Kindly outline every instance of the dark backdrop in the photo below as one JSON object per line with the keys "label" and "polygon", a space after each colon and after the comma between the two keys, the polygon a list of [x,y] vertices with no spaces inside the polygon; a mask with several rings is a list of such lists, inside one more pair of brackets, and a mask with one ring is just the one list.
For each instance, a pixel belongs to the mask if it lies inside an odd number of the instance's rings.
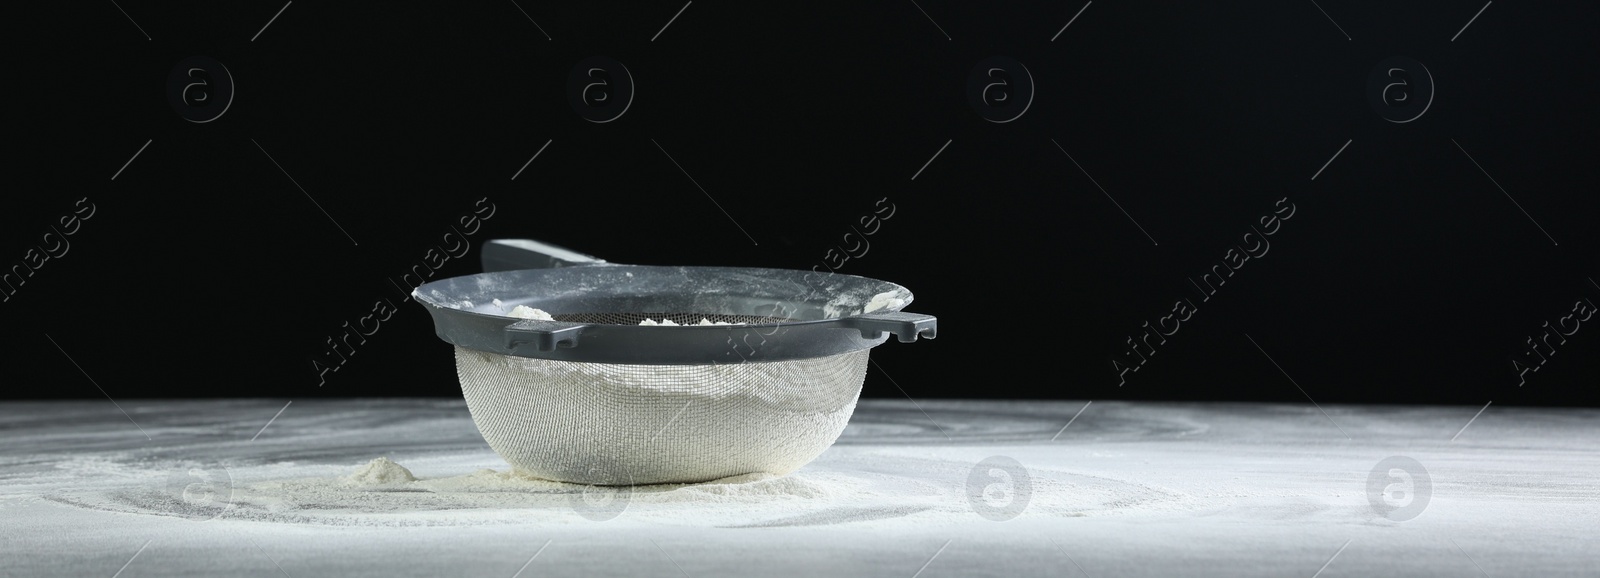
{"label": "dark backdrop", "polygon": [[[1579,320],[1600,297],[1595,184],[1598,7],[1592,3],[1324,2],[1178,3],[1155,2],[967,3],[925,0],[844,6],[494,2],[479,5],[362,3],[162,3],[123,0],[8,15],[7,199],[0,217],[0,258],[26,282],[3,290],[5,397],[459,396],[448,345],[433,336],[429,317],[396,286],[468,215],[480,216],[471,254],[442,264],[435,278],[478,273],[478,244],[496,237],[534,237],[625,263],[821,268],[899,282],[917,293],[912,310],[940,317],[939,339],[876,348],[865,396],[1236,400],[1401,403],[1596,405],[1600,400],[1600,328]],[[168,74],[191,55],[225,64],[237,88],[225,115],[207,123],[186,122],[168,101]],[[584,120],[569,102],[573,66],[597,54],[624,64],[637,88],[624,115],[604,124]],[[846,263],[830,253],[885,198],[896,210]],[[398,308],[373,334],[337,356],[327,346],[383,302]],[[988,77],[1006,82],[974,106],[968,95],[975,66],[1014,61]],[[1375,74],[1405,82],[1373,104],[1368,86]],[[1395,74],[1375,68],[1395,56],[1414,59]],[[1391,118],[1426,100],[1423,115],[1403,124]],[[1226,284],[1206,290],[1213,265]]]}

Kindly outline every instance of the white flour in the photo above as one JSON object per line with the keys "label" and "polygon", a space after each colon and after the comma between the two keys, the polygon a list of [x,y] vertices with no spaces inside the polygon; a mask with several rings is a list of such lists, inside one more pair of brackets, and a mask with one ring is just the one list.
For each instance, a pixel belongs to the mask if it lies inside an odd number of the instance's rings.
{"label": "white flour", "polygon": [[[590,524],[583,514],[613,508],[620,523],[679,526],[774,527],[856,524],[902,527],[975,519],[966,488],[970,455],[952,461],[866,453],[835,459],[834,467],[806,470],[782,477],[765,474],[743,475],[701,483],[603,487],[555,482],[487,468],[463,475],[413,476],[410,469],[380,457],[342,475],[235,482],[223,497],[228,507],[215,518],[247,521],[344,526],[458,526],[514,524]],[[1026,517],[1063,518],[1194,508],[1192,497],[1163,489],[1090,475],[1034,470]],[[173,516],[175,503],[167,488],[158,487],[65,492],[55,500],[92,509]],[[430,469],[460,470],[470,461],[432,459]],[[837,470],[839,466],[898,472],[893,474]],[[137,472],[116,466],[119,480]],[[980,489],[983,496],[1005,495],[990,487]]]}
{"label": "white flour", "polygon": [[898,311],[909,303],[910,292],[900,291],[889,291],[876,294],[868,298],[859,293],[841,293],[822,306],[825,318],[833,318],[868,313],[882,309],[893,311]]}
{"label": "white flour", "polygon": [[[642,326],[679,326],[679,324],[668,319],[664,318],[659,322],[646,318],[638,324]],[[743,323],[713,322],[704,317],[695,325],[703,326],[745,325]]]}
{"label": "white flour", "polygon": [[471,417],[487,444],[516,469],[541,478],[600,484],[631,484],[702,481],[755,472],[787,474],[822,454],[844,429],[858,397],[868,364],[866,350],[821,357],[778,362],[687,365],[640,365],[573,362],[501,355],[456,347],[458,377]]}
{"label": "white flour", "polygon": [[[481,467],[499,461],[486,452],[468,452],[405,460],[411,467],[381,457],[356,466],[301,465],[282,463],[230,467],[232,483],[213,486],[221,493],[204,516],[243,521],[342,526],[464,526],[518,524],[587,524],[585,507],[620,509],[615,523],[693,527],[776,527],[854,524],[899,528],[976,520],[969,491],[990,499],[1010,491],[1000,486],[967,487],[972,466],[987,452],[945,446],[939,451],[885,451],[883,446],[832,449],[823,463],[788,475],[750,474],[697,483],[608,487],[554,482],[506,470]],[[1187,511],[1206,504],[1187,491],[1098,474],[1038,467],[1040,456],[1060,454],[1060,447],[1037,446],[1010,451],[1030,467],[1031,489],[1023,519],[1098,516]],[[85,483],[53,493],[51,501],[97,510],[152,515],[193,517],[195,510],[173,495],[164,466],[120,458],[74,460],[57,470]]]}
{"label": "white flour", "polygon": [[[616,487],[587,486],[543,480],[508,471],[484,469],[465,475],[415,478],[407,468],[379,457],[349,474],[330,478],[305,478],[235,485],[230,495],[230,507],[220,518],[276,522],[366,526],[414,526],[525,523],[585,523],[579,503],[595,503],[597,508],[626,505],[620,516],[666,524],[740,523],[822,508],[843,499],[871,499],[877,495],[866,481],[833,476],[808,479],[757,474],[738,476],[696,484],[669,484]],[[159,512],[166,497],[153,494],[130,505]]]}
{"label": "white flour", "polygon": [[[1075,574],[1120,575],[1311,576],[1348,542],[1324,573],[1430,576],[1480,574],[1468,556],[1492,575],[1595,576],[1594,535],[1600,531],[1600,409],[1505,408],[1486,413],[1452,441],[1476,407],[1325,407],[1353,442],[1309,404],[1143,404],[1071,401],[864,400],[843,439],[811,464],[785,477],[635,488],[632,494],[594,494],[628,502],[611,521],[587,520],[574,510],[586,488],[515,477],[479,438],[459,400],[372,398],[298,401],[252,440],[284,400],[119,401],[148,433],[147,439],[104,400],[0,404],[0,576],[192,576],[288,574],[294,576],[513,576],[678,574],[840,575],[861,574],[942,576]],[[1376,511],[1366,485],[1375,462],[1397,454],[1415,457],[1433,477],[1431,502],[1419,518],[1397,522]],[[970,505],[974,466],[995,454],[1016,458],[1031,479],[1031,498],[1019,517],[1001,523],[982,518]],[[415,481],[364,487],[343,480],[385,454],[414,474]],[[212,518],[205,512],[214,488],[229,507]],[[1003,488],[984,487],[981,495],[1003,499]],[[1416,497],[1414,484],[1391,485]]]}
{"label": "white flour", "polygon": [[[510,317],[523,319],[546,320],[554,320],[548,312],[523,305],[517,305],[506,314]],[[638,324],[644,326],[679,326],[680,324],[666,318],[657,321],[647,318]],[[704,317],[695,325],[704,326],[737,325],[743,325],[743,323],[734,324],[727,322],[713,322]],[[503,303],[495,299],[494,304],[499,308],[504,309]]]}
{"label": "white flour", "polygon": [[540,309],[528,307],[524,305],[516,305],[507,315],[515,318],[552,321],[554,319],[550,314]]}
{"label": "white flour", "polygon": [[866,313],[886,308],[892,311],[897,311],[905,305],[905,300],[897,297],[898,292],[885,292],[873,296],[865,306],[862,312]]}
{"label": "white flour", "polygon": [[365,486],[380,486],[417,481],[409,470],[385,457],[381,457],[373,460],[352,474],[345,476],[342,480],[352,485]]}

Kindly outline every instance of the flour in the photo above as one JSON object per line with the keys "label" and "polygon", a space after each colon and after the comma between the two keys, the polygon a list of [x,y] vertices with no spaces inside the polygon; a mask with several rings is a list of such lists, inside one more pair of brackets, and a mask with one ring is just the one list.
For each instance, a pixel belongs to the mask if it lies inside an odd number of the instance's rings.
{"label": "flour", "polygon": [[417,481],[411,471],[385,457],[380,457],[370,461],[370,462],[351,474],[340,479],[350,485],[363,486],[380,486]]}
{"label": "flour", "polygon": [[809,497],[822,497],[829,492],[816,484],[764,473],[739,475],[695,484],[657,484],[618,488],[590,486],[541,479],[511,470],[501,471],[486,468],[465,475],[418,480],[414,479],[410,487],[438,493],[535,492],[551,494],[580,493],[585,491],[618,492],[653,496],[664,501],[679,501],[681,496],[667,497],[670,493],[681,490],[687,493],[742,497],[776,496],[794,494]]}
{"label": "flour", "polygon": [[[664,318],[659,322],[646,318],[638,324],[642,326],[679,326],[679,324],[668,319]],[[714,322],[704,317],[695,325],[703,326],[745,325],[744,323]]]}
{"label": "flour", "polygon": [[897,297],[898,293],[892,291],[874,295],[864,307],[863,313],[869,313],[877,310],[886,308],[892,311],[897,311],[905,305],[905,300]]}
{"label": "flour", "polygon": [[[1310,405],[1095,402],[1063,430],[1083,401],[863,400],[845,436],[812,464],[779,479],[760,475],[695,484],[615,490],[542,481],[515,475],[481,440],[459,399],[372,398],[295,401],[256,441],[250,439],[284,400],[120,401],[154,440],[143,437],[103,399],[0,404],[0,575],[110,575],[126,564],[125,575],[262,575],[333,576],[618,574],[687,574],[833,575],[864,567],[905,578],[926,564],[925,575],[1049,574],[1079,564],[1093,574],[1205,575],[1310,575],[1354,534],[1354,558],[1342,553],[1324,573],[1373,567],[1398,576],[1474,571],[1461,549],[1496,574],[1595,575],[1593,535],[1600,530],[1600,469],[1600,409],[1513,408],[1449,441],[1475,408],[1328,406],[1336,421],[1363,443],[1349,443]],[[1421,518],[1399,523],[1376,511],[1364,484],[1375,462],[1396,452],[1414,456],[1434,473],[1434,494]],[[385,455],[412,472],[417,481],[368,487],[340,480]],[[626,501],[615,518],[602,522],[579,515],[586,496]],[[974,500],[999,507],[1026,497],[1020,517],[999,523],[979,516]],[[993,454],[1011,456],[1026,468],[1022,473],[975,472],[974,466]],[[1485,527],[1493,532],[1457,534],[1458,549],[1435,530]],[[1025,495],[1010,497],[1022,474],[1032,479]]]}
{"label": "flour", "polygon": [[[472,471],[461,475],[413,476],[410,469],[386,458],[376,458],[342,475],[263,480],[246,483],[236,481],[226,496],[227,508],[217,518],[263,522],[344,526],[464,526],[518,524],[585,524],[584,503],[620,508],[618,523],[695,527],[784,527],[859,524],[898,528],[974,520],[970,494],[982,493],[983,500],[1006,499],[996,486],[967,486],[973,455],[950,459],[888,455],[880,452],[838,455],[829,467],[808,469],[784,476],[761,473],[734,476],[700,483],[607,487],[549,481],[514,471],[470,467],[477,459],[424,459],[420,471]],[[1031,490],[1025,518],[1089,517],[1126,513],[1193,510],[1200,502],[1172,490],[1098,476],[1031,468]],[[140,491],[72,492],[55,496],[56,501],[103,510],[172,516],[175,500],[163,486]]]}
{"label": "flour", "polygon": [[[513,470],[481,441],[460,401],[354,400],[298,404],[272,425],[273,438],[259,440],[295,451],[240,457],[248,435],[223,448],[204,436],[162,440],[155,454],[110,425],[94,425],[111,449],[72,450],[78,441],[39,434],[21,441],[34,458],[8,461],[0,452],[0,497],[33,493],[52,505],[127,514],[128,527],[144,527],[151,515],[257,524],[266,532],[294,533],[307,526],[415,527],[512,526],[539,527],[558,533],[565,528],[598,528],[583,505],[625,500],[621,513],[605,528],[658,528],[673,532],[713,528],[834,526],[841,530],[904,532],[944,524],[987,523],[976,513],[974,500],[1004,507],[1019,475],[1029,478],[1027,508],[1016,521],[1025,525],[1065,519],[1135,516],[1179,521],[1201,511],[1281,520],[1277,504],[1326,518],[1345,507],[1367,509],[1359,489],[1320,508],[1314,480],[1290,485],[1270,474],[1304,466],[1334,479],[1356,459],[1347,454],[1331,465],[1293,456],[1241,428],[1219,443],[1215,431],[1179,438],[1185,432],[1203,431],[1206,421],[1183,414],[1154,420],[1143,409],[1106,404],[1112,423],[1077,420],[1058,443],[1047,443],[1081,404],[973,402],[927,409],[957,440],[949,439],[909,404],[874,403],[850,425],[853,431],[810,464],[783,476],[758,472],[702,482],[612,487],[562,483]],[[644,416],[635,444],[655,453],[704,401],[688,405],[663,404],[659,416]],[[1190,453],[1194,438],[1206,438],[1218,454],[1249,456],[1250,470],[1206,469]],[[1027,468],[1022,474],[975,471],[973,466],[993,454],[1010,455]],[[199,405],[230,420],[256,416],[264,405],[238,406]],[[1562,488],[1574,502],[1595,493]],[[337,438],[330,438],[328,423],[341,423]],[[191,487],[174,488],[175,474]],[[10,523],[15,504],[2,513]],[[187,459],[201,460],[200,474]]]}
{"label": "flour", "polygon": [[524,305],[516,305],[507,315],[513,318],[553,321],[553,317],[548,313],[540,309],[528,307]]}
{"label": "flour", "polygon": [[[231,520],[343,526],[446,526],[545,523],[587,523],[578,508],[583,499],[603,506],[613,500],[626,507],[622,515],[634,520],[669,525],[739,524],[784,518],[801,511],[826,511],[842,501],[879,500],[888,497],[866,480],[837,475],[808,477],[749,474],[692,484],[662,484],[625,487],[592,486],[543,480],[513,471],[480,469],[468,474],[439,477],[414,477],[409,469],[385,458],[377,458],[345,475],[236,483],[227,496],[227,509],[218,517]],[[172,511],[172,497],[158,490],[146,493],[77,494],[62,501],[97,509],[161,515]]]}
{"label": "flour", "polygon": [[[510,317],[524,319],[545,320],[549,321],[554,319],[547,311],[522,305],[518,305],[505,315]],[[682,325],[664,317],[659,321],[647,318],[638,323],[642,326],[678,326]],[[696,325],[700,326],[745,325],[742,323],[715,322],[703,317]],[[505,305],[497,298],[493,303],[497,307],[503,310]],[[470,302],[465,307],[471,307]]]}
{"label": "flour", "polygon": [[516,469],[546,479],[609,485],[702,481],[755,472],[785,474],[794,471],[827,449],[843,430],[856,403],[867,368],[867,350],[781,362],[678,365],[642,365],[575,362],[504,355],[456,347],[457,377],[474,424],[490,447]]}
{"label": "flour", "polygon": [[898,311],[909,303],[910,293],[903,290],[896,290],[875,294],[869,298],[860,292],[849,292],[839,294],[822,306],[824,318],[835,318],[854,315],[859,315],[880,310]]}

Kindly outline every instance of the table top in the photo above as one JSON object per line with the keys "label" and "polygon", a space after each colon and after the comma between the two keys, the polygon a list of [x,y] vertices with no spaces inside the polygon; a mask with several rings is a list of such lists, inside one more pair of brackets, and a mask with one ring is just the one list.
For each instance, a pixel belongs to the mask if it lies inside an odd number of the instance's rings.
{"label": "table top", "polygon": [[[408,576],[849,575],[906,576],[1590,576],[1600,571],[1600,410],[1576,409],[1157,403],[1061,401],[863,400],[839,441],[813,463],[786,477],[757,476],[692,485],[597,489],[515,476],[481,439],[460,399],[254,400],[11,402],[0,405],[0,574],[119,576],[280,575]],[[407,469],[413,481],[393,466],[369,467],[382,456]]]}

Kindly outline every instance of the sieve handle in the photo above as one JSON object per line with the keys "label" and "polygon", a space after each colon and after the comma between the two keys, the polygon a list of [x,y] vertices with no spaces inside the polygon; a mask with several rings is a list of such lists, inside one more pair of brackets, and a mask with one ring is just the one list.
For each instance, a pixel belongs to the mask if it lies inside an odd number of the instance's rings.
{"label": "sieve handle", "polygon": [[568,322],[525,319],[504,327],[506,349],[513,350],[526,343],[532,343],[538,351],[554,351],[557,347],[568,348],[577,346],[582,332],[589,325]]}
{"label": "sieve handle", "polygon": [[888,311],[867,313],[838,319],[834,321],[837,326],[859,330],[865,339],[877,339],[885,332],[893,333],[901,343],[915,342],[919,336],[931,339],[936,338],[937,328],[937,321],[934,316],[905,312]]}
{"label": "sieve handle", "polygon": [[530,269],[541,269],[603,264],[604,260],[554,245],[529,239],[495,239],[487,242],[483,245],[481,258],[484,271],[491,272]]}

